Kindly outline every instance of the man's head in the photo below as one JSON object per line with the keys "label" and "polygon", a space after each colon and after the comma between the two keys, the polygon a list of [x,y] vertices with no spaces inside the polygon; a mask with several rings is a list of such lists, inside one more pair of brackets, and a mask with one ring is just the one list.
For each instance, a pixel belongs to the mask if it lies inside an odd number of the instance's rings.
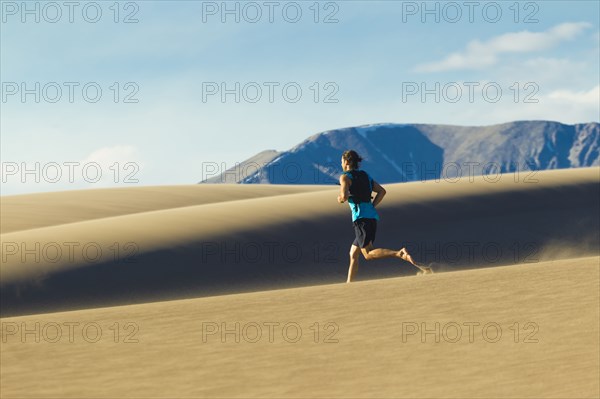
{"label": "man's head", "polygon": [[344,171],[350,171],[348,170],[358,169],[360,163],[362,159],[355,150],[346,150],[342,155],[341,161],[342,167]]}

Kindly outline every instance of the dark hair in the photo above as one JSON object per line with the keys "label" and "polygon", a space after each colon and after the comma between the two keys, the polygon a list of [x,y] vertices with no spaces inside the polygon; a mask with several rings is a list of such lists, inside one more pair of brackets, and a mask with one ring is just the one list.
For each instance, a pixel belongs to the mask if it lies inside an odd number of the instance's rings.
{"label": "dark hair", "polygon": [[357,152],[353,150],[347,150],[342,154],[342,158],[348,162],[353,169],[358,169],[358,165],[363,159],[359,156]]}

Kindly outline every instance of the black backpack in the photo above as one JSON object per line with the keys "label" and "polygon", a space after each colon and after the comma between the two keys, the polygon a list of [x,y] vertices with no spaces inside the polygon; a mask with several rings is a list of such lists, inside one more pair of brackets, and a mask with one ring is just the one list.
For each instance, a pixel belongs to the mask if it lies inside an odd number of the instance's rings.
{"label": "black backpack", "polygon": [[350,194],[349,202],[357,204],[366,202],[369,203],[371,202],[371,198],[372,188],[371,181],[368,175],[365,171],[359,170],[353,170],[346,172],[352,174],[352,183],[349,190]]}

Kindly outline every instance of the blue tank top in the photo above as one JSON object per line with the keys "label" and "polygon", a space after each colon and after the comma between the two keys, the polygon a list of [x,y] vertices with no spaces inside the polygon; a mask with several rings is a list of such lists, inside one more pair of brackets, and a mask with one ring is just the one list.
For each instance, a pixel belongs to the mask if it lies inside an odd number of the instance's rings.
{"label": "blue tank top", "polygon": [[[373,181],[367,172],[359,170],[351,170],[343,173],[352,181],[350,188],[351,197],[348,199],[348,203],[352,212],[352,220],[353,222],[361,218],[365,218],[379,220],[379,216],[371,201],[372,183]],[[362,178],[366,175],[366,179]]]}

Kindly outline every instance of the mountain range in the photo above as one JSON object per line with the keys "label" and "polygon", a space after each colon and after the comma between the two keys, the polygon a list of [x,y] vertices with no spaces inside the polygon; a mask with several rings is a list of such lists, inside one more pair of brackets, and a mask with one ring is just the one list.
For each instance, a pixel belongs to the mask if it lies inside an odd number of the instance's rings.
{"label": "mountain range", "polygon": [[368,171],[378,183],[391,183],[437,179],[453,180],[461,177],[483,175],[493,180],[499,178],[500,174],[542,170],[596,166],[600,165],[600,124],[595,122],[570,125],[551,121],[516,121],[508,123],[486,126],[464,126],[429,124],[402,124],[386,123],[344,128],[326,131],[313,135],[287,151],[266,150],[238,164],[222,173],[203,177],[202,183],[275,184],[337,184],[341,171],[340,158],[344,150],[353,149],[364,159],[360,166]]}

